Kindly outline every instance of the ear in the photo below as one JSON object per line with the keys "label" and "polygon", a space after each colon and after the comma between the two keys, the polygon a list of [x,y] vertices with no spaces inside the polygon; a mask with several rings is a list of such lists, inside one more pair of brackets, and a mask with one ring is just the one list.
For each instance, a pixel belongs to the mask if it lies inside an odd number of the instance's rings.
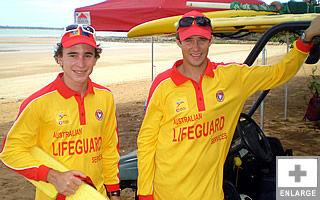
{"label": "ear", "polygon": [[92,66],[95,66],[98,59],[99,58],[95,57],[94,65]]}
{"label": "ear", "polygon": [[57,58],[59,64],[62,68],[63,64],[62,57],[58,55]]}
{"label": "ear", "polygon": [[210,42],[209,48],[213,43],[213,35],[211,35],[211,38],[209,42]]}
{"label": "ear", "polygon": [[181,45],[182,45],[180,40],[176,39],[177,46],[178,45],[181,49]]}

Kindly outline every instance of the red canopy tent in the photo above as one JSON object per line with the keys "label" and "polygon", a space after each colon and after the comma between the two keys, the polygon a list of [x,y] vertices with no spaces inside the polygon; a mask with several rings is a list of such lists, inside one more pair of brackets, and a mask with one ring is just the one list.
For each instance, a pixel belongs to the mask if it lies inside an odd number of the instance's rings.
{"label": "red canopy tent", "polygon": [[[206,12],[222,10],[222,9],[203,8],[187,7],[186,4],[186,0],[109,0],[93,5],[75,9],[75,23],[89,24],[94,27],[98,31],[118,31],[127,32],[135,26],[143,23],[149,21],[161,18],[180,15],[192,10],[197,10],[201,12]],[[230,3],[234,2],[236,0],[195,0],[201,2]],[[237,0],[241,3],[258,4],[263,4],[264,2],[257,0]],[[195,1],[193,0],[187,0],[190,1]]]}
{"label": "red canopy tent", "polygon": [[[185,6],[187,1],[207,2],[224,3],[231,3],[236,0],[108,0],[94,5],[75,9],[75,23],[82,24],[88,24],[94,27],[96,31],[110,31],[127,32],[134,27],[140,24],[153,20],[168,17],[180,15],[192,10],[196,10],[203,12],[218,11],[223,9],[203,8],[189,7]],[[239,3],[258,4],[264,4],[264,2],[257,0],[237,0]],[[151,55],[152,60],[151,65],[151,76],[153,81],[153,37],[151,37],[152,48]]]}

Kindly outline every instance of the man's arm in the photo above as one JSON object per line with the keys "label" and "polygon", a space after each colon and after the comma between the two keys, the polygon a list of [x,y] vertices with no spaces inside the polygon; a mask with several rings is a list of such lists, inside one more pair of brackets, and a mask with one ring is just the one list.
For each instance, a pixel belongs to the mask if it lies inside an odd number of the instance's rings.
{"label": "man's arm", "polygon": [[2,149],[0,153],[0,158],[4,165],[10,169],[20,174],[29,179],[37,181],[46,181],[47,173],[50,168],[44,165],[32,156],[29,151],[31,147],[36,145],[36,137],[39,127],[39,120],[38,113],[35,109],[35,105],[31,103],[25,106],[25,101],[21,106],[18,117],[8,133],[3,143]]}
{"label": "man's arm", "polygon": [[104,127],[101,129],[105,132],[101,133],[103,134],[102,146],[103,145],[102,150],[104,182],[106,186],[108,192],[120,191],[119,181],[120,183],[119,176],[119,161],[120,157],[119,152],[119,140],[117,124],[115,107],[114,100],[112,95],[109,95],[106,100],[108,103],[108,107],[105,112],[106,118],[104,123]]}
{"label": "man's arm", "polygon": [[138,184],[137,182],[138,191],[137,191],[140,200],[153,200],[153,185],[155,166],[155,155],[158,138],[159,131],[160,127],[160,123],[163,117],[161,106],[161,88],[156,78],[151,87],[149,94],[147,106],[145,116],[139,133],[137,142],[138,146],[137,156],[138,158]]}
{"label": "man's arm", "polygon": [[21,107],[20,111],[15,123],[9,132],[4,142],[2,151],[0,157],[2,161],[7,167],[31,180],[48,182],[54,185],[58,192],[66,196],[74,194],[82,182],[82,181],[74,176],[77,176],[84,178],[87,177],[81,172],[77,171],[59,172],[48,167],[44,165],[30,154],[29,150],[32,146],[36,145],[36,137],[38,130],[38,117],[37,113],[42,113],[36,111],[34,104],[30,104],[27,106],[23,106],[24,104]]}
{"label": "man's arm", "polygon": [[[300,38],[294,44],[294,48],[281,59],[281,61],[274,65],[270,66],[263,65],[259,66],[246,67],[242,67],[238,72],[241,76],[237,75],[237,72],[233,73],[235,74],[234,80],[239,82],[240,88],[245,91],[249,91],[248,96],[252,95],[253,93],[259,90],[266,90],[274,88],[279,86],[283,84],[292,78],[304,63],[313,44],[312,42],[310,43],[303,42]],[[311,40],[316,36],[320,35],[320,15],[311,22],[310,26],[306,29],[305,34],[305,40]]]}

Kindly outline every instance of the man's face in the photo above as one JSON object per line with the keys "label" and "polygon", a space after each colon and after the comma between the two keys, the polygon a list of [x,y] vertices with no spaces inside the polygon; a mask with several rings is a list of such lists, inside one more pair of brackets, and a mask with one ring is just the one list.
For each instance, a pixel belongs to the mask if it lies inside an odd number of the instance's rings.
{"label": "man's face", "polygon": [[210,45],[211,47],[212,40],[213,39],[209,40],[207,38],[200,36],[192,36],[182,41],[177,41],[178,46],[181,48],[183,56],[184,62],[184,64],[190,65],[193,67],[199,67],[207,64],[207,57],[209,49]]}
{"label": "man's face", "polygon": [[92,73],[93,68],[96,64],[97,58],[95,58],[95,48],[87,44],[77,44],[68,48],[64,48],[62,52],[62,56],[60,57],[59,55],[58,60],[59,64],[63,67],[64,72],[64,76],[63,79],[65,83],[69,88],[73,88],[87,83],[89,75]]}

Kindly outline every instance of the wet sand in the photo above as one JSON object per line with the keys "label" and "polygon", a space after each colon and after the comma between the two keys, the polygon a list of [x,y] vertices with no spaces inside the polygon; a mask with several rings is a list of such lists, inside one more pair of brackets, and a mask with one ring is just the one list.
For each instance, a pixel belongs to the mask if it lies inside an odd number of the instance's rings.
{"label": "wet sand", "polygon": [[[92,80],[111,89],[115,97],[119,130],[120,154],[124,155],[136,149],[136,139],[143,117],[143,107],[151,82],[151,43],[114,43],[102,42],[103,52],[91,76]],[[0,113],[0,145],[11,126],[16,116],[21,102],[29,95],[54,80],[61,69],[55,62],[52,56],[55,44],[59,40],[55,38],[0,38],[0,82]],[[312,66],[304,66],[294,78],[289,81],[287,120],[283,120],[284,86],[272,90],[265,101],[264,130],[266,134],[280,138],[285,148],[292,148],[295,155],[320,155],[320,138],[319,129],[315,128],[314,123],[301,121],[311,94],[306,86]],[[0,198],[5,200],[12,199],[34,199],[34,187],[24,178],[0,164]],[[213,44],[210,50],[209,58],[216,62],[243,62],[254,45],[217,45]],[[181,58],[181,51],[176,44],[160,43],[154,45],[154,76],[171,67],[176,60]],[[286,51],[286,45],[267,45],[267,63],[276,63]],[[253,104],[258,94],[256,94],[248,100],[244,110],[247,111]],[[133,199],[132,194],[123,192],[122,199]],[[258,110],[254,117],[259,124],[260,121],[260,111]],[[262,64],[261,55],[255,64]]]}

